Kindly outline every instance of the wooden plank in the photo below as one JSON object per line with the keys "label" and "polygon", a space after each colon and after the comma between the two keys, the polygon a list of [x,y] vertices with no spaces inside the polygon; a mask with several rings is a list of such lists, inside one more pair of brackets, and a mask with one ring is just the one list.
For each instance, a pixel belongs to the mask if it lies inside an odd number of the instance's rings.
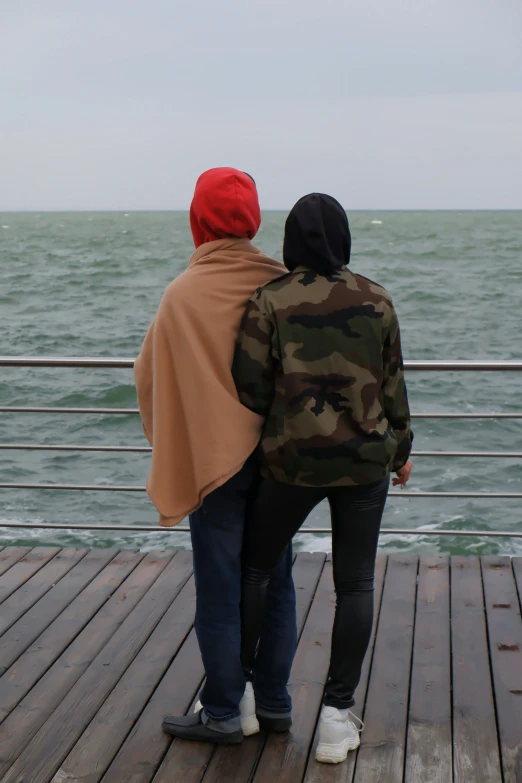
{"label": "wooden plank", "polygon": [[510,559],[506,557],[485,557],[481,560],[491,663],[494,683],[494,690],[504,783],[520,783],[522,779],[522,624],[518,594]]}
{"label": "wooden plank", "polygon": [[272,734],[268,736],[263,754],[253,777],[258,783],[274,782],[283,783],[293,783],[302,779],[308,756],[310,742],[315,726],[322,698],[329,665],[331,633],[335,606],[331,561],[325,564],[316,592],[299,644],[292,671],[290,687],[293,703],[293,724],[291,734]]}
{"label": "wooden plank", "polygon": [[[367,694],[370,671],[379,619],[387,561],[387,556],[380,554],[377,558],[375,574],[374,613],[374,620],[372,634],[367,654],[363,666],[359,685],[354,695],[356,704],[352,710],[360,717],[364,717],[364,710]],[[347,783],[352,781],[355,769],[357,753],[350,753],[346,762],[342,764],[328,765],[318,763],[315,759],[315,752],[318,741],[319,731],[317,726],[304,780],[307,783]]]}
{"label": "wooden plank", "polygon": [[9,547],[5,548],[0,551],[0,576],[4,574],[8,570],[23,557],[27,555],[31,551],[31,547]]}
{"label": "wooden plank", "polygon": [[[154,783],[182,783],[182,781],[189,781],[195,783],[201,779],[213,755],[213,750],[210,746],[202,744],[174,742],[168,752],[154,779]],[[317,651],[316,660],[320,661],[321,647],[317,646],[311,650],[307,649],[313,644],[310,640],[310,633],[306,631],[310,622],[315,623],[317,612],[313,616],[315,601],[309,614],[297,653],[295,663],[311,652]],[[327,574],[325,578],[321,577],[317,592],[322,595],[325,591],[324,585],[331,587],[331,565],[326,566]],[[259,749],[260,740],[257,736],[244,743],[253,746],[252,756],[256,757]],[[294,703],[294,714],[298,714],[302,719],[295,693],[291,693]],[[247,758],[246,763],[243,758],[243,767],[248,766],[252,758]],[[331,595],[326,598],[327,605],[325,614],[328,619],[328,604]],[[317,669],[317,678],[321,677],[320,669]],[[303,641],[306,634],[309,644]],[[290,683],[290,691],[296,690]],[[218,761],[217,768],[221,766]],[[318,636],[314,639],[318,642]],[[296,724],[294,723],[294,734]],[[235,779],[239,779],[235,774]]]}
{"label": "wooden plank", "polygon": [[[251,775],[264,746],[266,737],[261,733],[252,737],[238,748],[230,746],[217,747],[212,757],[205,774],[205,783],[228,783],[233,780],[247,781]],[[325,555],[300,553],[296,559],[293,570],[293,575],[296,591],[296,613],[298,637],[301,635],[317,586],[325,561]]]}
{"label": "wooden plank", "polygon": [[195,585],[192,577],[181,591],[148,640],[82,735],[52,780],[58,783],[80,780],[84,783],[98,783],[109,766],[160,680],[192,627],[195,609]]}
{"label": "wooden plank", "polygon": [[190,552],[180,552],[166,568],[143,598],[136,608],[118,630],[26,747],[3,779],[2,783],[17,783],[21,780],[30,779],[32,783],[47,783],[70,751],[90,721],[143,646],[190,576],[192,569],[192,558]]}
{"label": "wooden plank", "polygon": [[[240,781],[239,770],[235,770],[233,760],[221,754],[211,772],[210,767],[215,753],[218,749],[203,743],[185,743],[174,741],[170,748],[154,779],[154,783],[196,783],[209,774],[218,774],[225,780],[225,771],[223,767],[234,769],[234,780]],[[260,736],[246,740],[241,749],[228,749],[232,756],[234,750],[237,756],[241,755],[241,761],[242,769],[246,774],[245,780],[250,779],[250,774],[263,745],[264,737]],[[331,586],[331,565],[329,565],[326,580],[321,578],[321,583],[327,582]],[[303,654],[300,644],[296,658],[297,663],[300,648],[302,658]],[[293,692],[294,714],[296,709],[296,700]],[[308,615],[308,623],[314,608],[315,603]],[[306,614],[302,613],[302,618],[306,620]],[[321,677],[319,669],[316,676]],[[294,689],[290,683],[290,692]],[[317,590],[322,590],[320,585]],[[293,729],[295,733],[295,722]]]}
{"label": "wooden plank", "polygon": [[415,611],[418,560],[416,556],[408,554],[389,556],[367,700],[365,711],[365,726],[357,759],[354,779],[355,783],[402,783],[403,779],[411,660]]}
{"label": "wooden plank", "polygon": [[516,585],[517,583],[519,603],[522,611],[522,557],[512,557],[512,563],[514,574]]}
{"label": "wooden plank", "polygon": [[122,551],[103,570],[34,642],[0,679],[0,723],[21,700],[75,638],[143,558],[142,554],[129,551]]}
{"label": "wooden plank", "polygon": [[422,780],[431,783],[451,783],[453,775],[451,708],[450,604],[449,560],[447,556],[424,557],[420,559],[410,696],[405,783],[417,783]]}
{"label": "wooden plank", "polygon": [[[182,646],[150,701],[123,745],[111,766],[103,778],[102,783],[147,783],[152,780],[157,769],[171,742],[171,738],[161,731],[161,723],[166,714],[184,714],[194,700],[204,676],[204,672],[195,631],[193,629]],[[198,746],[200,743],[189,743]]]}
{"label": "wooden plank", "polygon": [[478,557],[453,557],[451,563],[451,618],[453,685],[453,718],[454,776],[456,783],[502,783],[498,743],[486,631],[480,563]]}
{"label": "wooden plank", "polygon": [[[87,549],[75,549],[71,548],[60,551],[42,567],[22,586],[10,595],[8,599],[3,602],[0,617],[0,637],[38,601],[62,579],[87,553]],[[14,565],[13,570],[18,567]]]}
{"label": "wooden plank", "polygon": [[[146,783],[152,779],[171,742],[171,738],[157,730],[166,714],[184,714],[194,704],[204,673],[194,632],[191,632],[145,710],[104,778],[102,783],[118,783],[123,780],[130,783]],[[294,581],[296,585],[298,626],[304,619],[313,590],[325,558],[322,554],[312,555],[304,554],[298,556],[294,567]],[[192,743],[186,749],[188,757],[176,759],[183,770],[190,768],[190,774],[197,778],[198,770],[204,770],[214,750],[212,746]],[[232,750],[243,752],[245,744]],[[255,742],[258,737],[252,737],[247,744]],[[189,743],[179,743],[185,747]]]}
{"label": "wooden plank", "polygon": [[[193,783],[197,783],[201,780],[216,749],[215,745],[207,743],[177,741],[175,740],[171,742],[165,758],[153,779],[155,783]],[[199,694],[197,692],[189,706],[188,713],[193,711]]]}
{"label": "wooden plank", "polygon": [[94,549],[89,552],[48,592],[27,611],[0,639],[0,674],[1,676],[47,627],[76,597],[109,562],[117,555],[118,550],[100,549]]}
{"label": "wooden plank", "polygon": [[0,778],[9,768],[29,741],[36,733],[114,635],[116,630],[120,628],[172,559],[173,552],[151,552],[140,563],[111,598],[12,712],[0,726]]}
{"label": "wooden plank", "polygon": [[7,570],[0,580],[0,603],[4,602],[10,596],[37,573],[47,562],[60,552],[60,548],[42,547],[38,547],[31,550]]}
{"label": "wooden plank", "polygon": [[293,577],[296,593],[296,618],[298,638],[301,636],[308,613],[310,609],[326,559],[326,553],[308,553],[302,552],[297,554],[293,568]]}

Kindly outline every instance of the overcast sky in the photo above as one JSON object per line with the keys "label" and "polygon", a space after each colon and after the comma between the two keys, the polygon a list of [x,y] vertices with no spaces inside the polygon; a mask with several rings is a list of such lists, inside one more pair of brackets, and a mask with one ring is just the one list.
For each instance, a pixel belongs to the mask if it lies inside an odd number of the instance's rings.
{"label": "overcast sky", "polygon": [[228,164],[248,171],[257,180],[263,208],[288,208],[302,194],[314,190],[331,192],[349,209],[522,208],[522,0],[183,0],[0,0],[0,209],[187,209],[198,174],[206,168]]}

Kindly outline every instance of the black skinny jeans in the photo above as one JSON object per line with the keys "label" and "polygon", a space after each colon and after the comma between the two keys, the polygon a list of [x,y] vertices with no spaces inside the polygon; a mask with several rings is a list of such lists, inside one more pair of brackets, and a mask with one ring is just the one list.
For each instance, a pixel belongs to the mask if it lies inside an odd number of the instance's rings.
{"label": "black skinny jeans", "polygon": [[336,607],[329,672],[325,690],[325,705],[343,709],[353,706],[355,691],[360,679],[362,665],[370,639],[373,621],[374,579],[375,563],[380,527],[389,487],[389,475],[384,480],[367,486],[327,488],[310,488],[283,484],[267,478],[262,482],[245,531],[242,606],[242,662],[246,677],[250,678],[264,617],[268,584],[273,570],[278,563],[288,543],[317,504],[327,498],[330,504],[332,528],[333,572],[336,595]]}

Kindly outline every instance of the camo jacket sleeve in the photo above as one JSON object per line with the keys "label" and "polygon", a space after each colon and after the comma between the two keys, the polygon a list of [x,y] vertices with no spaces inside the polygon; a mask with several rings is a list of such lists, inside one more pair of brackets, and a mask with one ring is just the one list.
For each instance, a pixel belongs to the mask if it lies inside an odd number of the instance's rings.
{"label": "camo jacket sleeve", "polygon": [[410,456],[413,437],[408,399],[404,372],[399,323],[395,310],[393,308],[389,325],[385,336],[383,348],[383,361],[384,375],[383,386],[384,412],[395,434],[398,446],[396,455],[393,465],[393,470],[398,471],[405,465]]}
{"label": "camo jacket sleeve", "polygon": [[248,304],[239,333],[235,352],[232,371],[240,402],[246,407],[258,414],[265,417],[269,414],[274,395],[274,357],[272,347],[272,340],[274,328],[272,318],[265,310],[262,304],[262,297],[258,294]]}

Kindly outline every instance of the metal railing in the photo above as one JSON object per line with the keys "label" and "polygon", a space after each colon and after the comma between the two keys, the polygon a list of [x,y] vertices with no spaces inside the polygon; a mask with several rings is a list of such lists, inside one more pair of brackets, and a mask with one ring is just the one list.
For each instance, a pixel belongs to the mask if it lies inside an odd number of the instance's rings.
{"label": "metal railing", "polygon": [[[0,367],[17,367],[103,369],[132,369],[135,361],[129,358],[35,357],[0,356]],[[522,361],[417,361],[405,361],[405,370],[409,372],[501,372],[522,371]],[[0,450],[118,453],[149,453],[153,450],[148,446],[114,446],[50,444],[0,443]],[[87,484],[78,485],[12,482],[1,482],[0,489],[75,491],[144,492],[146,487],[133,485]],[[0,406],[0,413],[31,413],[95,415],[139,415],[137,408],[42,407],[19,406]],[[15,528],[32,527],[36,528],[147,532],[165,532],[165,528],[158,528],[146,525],[73,525],[66,523],[38,523],[2,522],[0,526]],[[522,492],[429,492],[391,491],[390,496],[409,498],[522,499]],[[522,419],[522,412],[426,412],[412,414],[412,418],[419,419],[475,420],[484,419]],[[522,459],[522,452],[464,451],[414,451],[412,457],[485,459]],[[412,535],[522,537],[522,532],[498,531],[416,530],[395,528],[381,530],[383,535],[397,534]],[[329,528],[301,528],[300,533],[329,533]],[[187,527],[177,526],[169,530],[183,532],[189,532]]]}
{"label": "metal railing", "polygon": [[[130,358],[94,357],[30,357],[0,356],[0,366],[13,367],[79,368],[116,369],[128,369],[134,367],[135,359]],[[493,361],[427,360],[410,360],[404,362],[405,371],[503,371],[522,371],[522,360]]]}
{"label": "metal railing", "polygon": [[[20,413],[75,414],[110,415],[138,415],[140,411],[136,408],[113,408],[65,407],[43,407],[21,406],[0,406],[0,413]],[[411,413],[412,419],[504,419],[522,419],[522,412],[512,412],[514,413],[498,412],[460,413],[440,412],[428,412],[424,413]]]}
{"label": "metal railing", "polygon": [[[64,523],[46,523],[1,522],[0,527],[12,528],[41,529],[105,531],[126,532],[168,533],[173,532],[182,532],[189,533],[191,529],[187,526],[179,525],[169,528],[139,524],[135,525],[103,524],[89,525]],[[380,535],[438,536],[451,537],[457,536],[468,537],[522,538],[522,532],[471,530],[456,530],[392,528],[381,528]],[[304,534],[331,534],[331,528],[302,527],[297,533]]]}
{"label": "metal railing", "polygon": [[[80,485],[76,484],[34,483],[22,483],[0,482],[0,489],[11,489],[69,491],[97,491],[120,492],[146,492],[146,487],[137,485],[84,484]],[[480,499],[484,498],[505,499],[522,499],[522,493],[498,492],[451,492],[447,491],[437,492],[427,492],[391,491],[388,496],[407,498],[461,498]]]}
{"label": "metal railing", "polygon": [[[71,452],[132,453],[152,453],[152,446],[113,446],[52,444],[0,443],[0,450],[47,451]],[[480,452],[458,451],[412,451],[412,457],[435,457],[458,458],[485,458],[492,459],[499,458],[522,459],[522,452],[490,452],[484,451]]]}

